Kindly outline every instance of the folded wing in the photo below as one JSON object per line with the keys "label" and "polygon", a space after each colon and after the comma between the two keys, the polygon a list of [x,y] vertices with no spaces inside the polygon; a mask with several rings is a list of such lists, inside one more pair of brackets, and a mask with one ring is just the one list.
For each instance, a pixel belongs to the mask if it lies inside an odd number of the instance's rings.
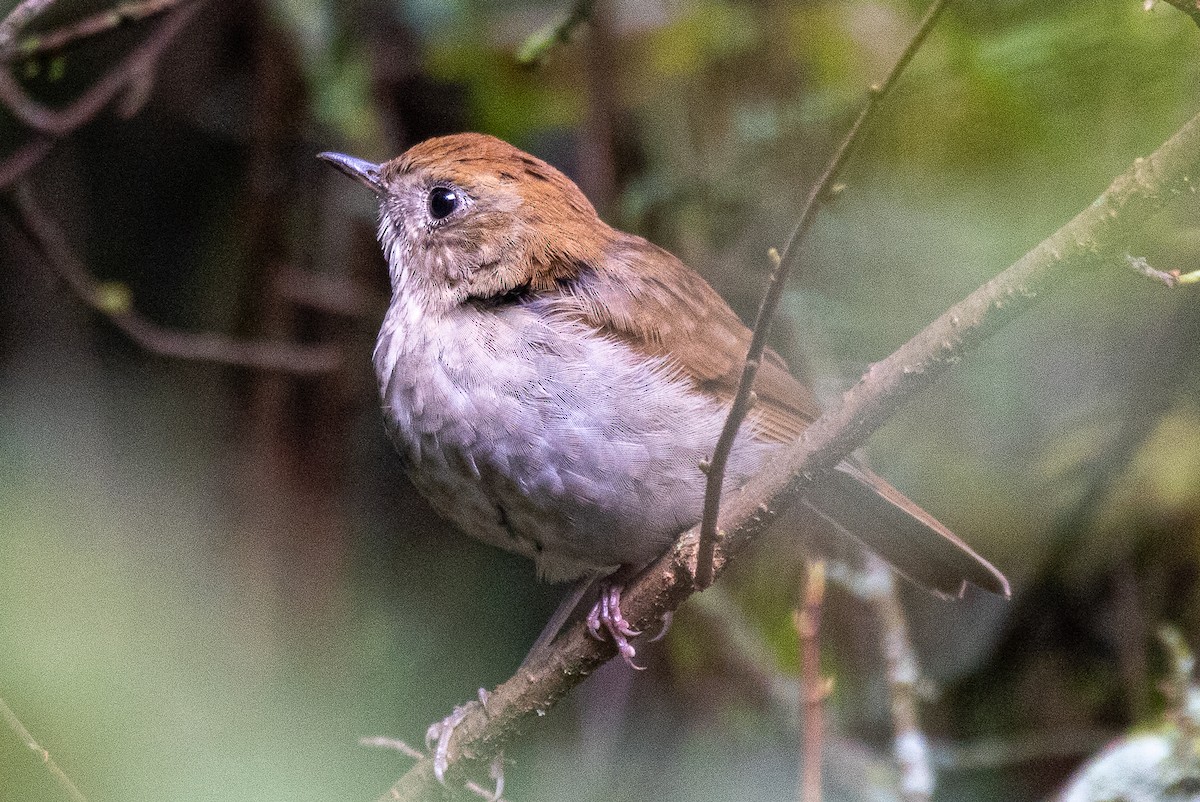
{"label": "folded wing", "polygon": [[[576,274],[580,278],[570,287],[572,314],[645,354],[668,358],[703,391],[724,404],[733,399],[752,334],[704,278],[667,252],[641,238],[618,234],[606,248],[605,259]],[[820,479],[806,495],[806,504],[822,519],[873,549],[904,575],[944,596],[959,596],[967,582],[999,595],[1009,596],[1009,584],[1002,574],[948,529],[864,465],[851,458]],[[782,444],[792,442],[821,412],[811,391],[791,375],[781,357],[769,348],[763,357],[754,387],[758,400],[747,423],[756,439]],[[614,263],[631,269],[612,271]]]}

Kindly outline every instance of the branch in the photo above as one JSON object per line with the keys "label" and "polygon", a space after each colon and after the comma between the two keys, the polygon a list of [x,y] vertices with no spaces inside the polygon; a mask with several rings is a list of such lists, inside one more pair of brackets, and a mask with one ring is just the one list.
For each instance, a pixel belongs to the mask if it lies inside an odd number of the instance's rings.
{"label": "branch", "polygon": [[538,67],[554,46],[569,44],[577,28],[591,19],[594,11],[595,0],[574,0],[570,9],[559,21],[549,24],[533,34],[522,44],[516,56],[517,63],[526,67]]}
{"label": "branch", "polygon": [[47,156],[55,144],[55,140],[46,136],[37,136],[28,141],[0,162],[0,189],[10,186]]}
{"label": "branch", "polygon": [[773,270],[758,311],[741,378],[728,414],[706,470],[706,491],[700,531],[700,548],[695,580],[697,589],[702,590],[712,584],[722,492],[727,463],[738,431],[753,404],[752,388],[765,347],[771,323],[782,297],[790,272],[799,260],[799,246],[811,228],[820,203],[827,197],[835,180],[858,141],[862,131],[924,41],[948,0],[936,0],[926,13],[914,35],[882,83],[871,85],[868,100],[818,180],[809,193],[781,254],[771,251]]}
{"label": "branch", "polygon": [[887,563],[878,555],[868,552],[866,558],[869,577],[862,585],[870,590],[863,599],[873,607],[880,624],[882,649],[885,662],[894,732],[894,756],[900,771],[900,793],[905,802],[929,802],[934,792],[935,778],[931,765],[928,740],[921,728],[917,712],[916,691],[920,673],[903,608],[899,599],[896,579]]}
{"label": "branch", "polygon": [[1194,271],[1184,275],[1177,269],[1166,271],[1159,270],[1150,265],[1147,259],[1143,257],[1135,257],[1126,253],[1125,259],[1128,266],[1139,274],[1160,282],[1172,288],[1187,284],[1200,283],[1200,271]]}
{"label": "branch", "polygon": [[22,0],[0,23],[0,48],[6,48],[12,43],[16,36],[27,24],[54,4],[55,0]]}
{"label": "branch", "polygon": [[147,319],[134,308],[127,289],[123,284],[98,282],[70,248],[61,230],[37,205],[27,186],[21,184],[13,194],[13,202],[23,228],[51,267],[81,301],[104,316],[142,348],[160,356],[307,376],[329,373],[341,367],[343,359],[340,350],[331,346],[313,346],[271,341],[240,341],[217,334],[184,332],[163,327]]}
{"label": "branch", "polygon": [[[0,98],[20,121],[40,132],[61,138],[90,120],[121,91],[127,87],[137,88],[147,80],[167,46],[198,10],[200,2],[190,2],[177,8],[142,44],[74,101],[61,110],[52,109],[29,98],[8,69],[0,69]],[[128,114],[136,110],[124,109]]]}
{"label": "branch", "polygon": [[[1087,208],[1003,272],[950,309],[892,355],[874,365],[844,397],[840,406],[825,413],[725,505],[717,525],[726,533],[714,567],[716,575],[772,522],[775,510],[798,498],[812,473],[832,466],[858,446],[905,403],[930,385],[974,347],[1080,273],[1121,264],[1124,238],[1176,196],[1194,191],[1194,175],[1200,171],[1200,118],[1197,114],[1151,156],[1138,159]],[[610,641],[598,642],[580,621],[489,695],[486,710],[473,706],[450,738],[448,778],[462,777],[463,762],[489,759],[616,652]],[[634,628],[645,628],[692,594],[699,530],[695,526],[626,588],[622,596],[622,613]],[[431,759],[424,757],[392,787],[385,798],[397,800],[425,799],[436,785]]]}
{"label": "branch", "polygon": [[[23,123],[43,135],[0,164],[0,189],[10,185],[48,153],[53,139],[62,138],[92,119],[121,92],[127,93],[119,111],[125,116],[132,116],[146,99],[154,77],[154,69],[167,47],[197,12],[204,0],[179,0],[166,18],[138,47],[87,89],[83,94],[62,109],[52,109],[30,98],[5,64],[0,63],[0,101]],[[17,31],[50,3],[26,2],[19,6],[0,24],[0,51],[9,46]]]}
{"label": "branch", "polygon": [[40,745],[7,704],[0,698],[0,715],[29,749],[33,751],[69,797],[75,802],[87,802],[86,798],[66,774],[51,757],[49,751]]}
{"label": "branch", "polygon": [[19,42],[12,40],[0,45],[0,63],[8,63],[37,55],[57,52],[79,40],[112,30],[127,23],[142,20],[169,10],[189,0],[141,0],[136,2],[126,2],[50,31],[30,35]]}
{"label": "branch", "polygon": [[808,566],[803,605],[794,613],[794,625],[799,638],[800,660],[800,701],[803,712],[802,745],[799,802],[822,802],[822,756],[824,737],[824,704],[832,690],[832,680],[821,677],[819,636],[821,614],[824,601],[826,580],[824,562],[816,561]]}

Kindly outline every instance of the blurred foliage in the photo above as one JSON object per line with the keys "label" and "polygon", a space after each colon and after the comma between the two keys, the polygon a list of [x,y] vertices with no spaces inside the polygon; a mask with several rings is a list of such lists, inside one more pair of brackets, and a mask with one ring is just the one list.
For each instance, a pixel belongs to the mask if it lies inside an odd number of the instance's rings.
{"label": "blurred foliage", "polygon": [[[679,253],[748,317],[798,204],[865,96],[904,45],[925,5],[912,2],[596,2],[611,27],[614,73],[589,84],[591,27],[546,53],[539,69],[521,67],[514,56],[529,36],[560,19],[571,3],[275,0],[264,4],[214,3],[164,65],[151,106],[130,122],[107,114],[64,144],[33,178],[119,306],[131,303],[172,325],[301,338],[335,338],[350,350],[352,369],[332,380],[303,383],[149,359],[85,314],[46,275],[10,225],[0,233],[0,693],[91,799],[370,799],[408,764],[406,759],[357,747],[358,736],[386,733],[418,744],[425,725],[510,673],[552,609],[558,589],[535,585],[532,567],[449,532],[408,488],[382,435],[368,363],[374,320],[328,318],[270,302],[279,263],[384,289],[367,200],[313,162],[312,153],[336,147],[375,159],[458,125],[495,134],[557,162],[588,187],[597,104],[610,103],[617,192],[606,217]],[[876,467],[1013,577],[1014,602],[972,597],[956,606],[905,593],[931,693],[922,711],[942,762],[940,800],[1040,799],[1061,783],[1102,737],[1140,723],[1158,708],[1153,630],[1166,619],[1200,644],[1200,316],[1193,291],[1167,291],[1114,262],[992,340],[870,441]],[[776,346],[831,401],[861,371],[1082,209],[1135,157],[1150,152],[1198,109],[1200,30],[1165,3],[953,4],[865,137],[844,178],[847,189],[822,211],[776,333]],[[797,657],[791,615],[802,565],[791,533],[775,532],[722,583],[739,615],[732,631],[704,603],[685,606],[666,646],[646,646],[644,675],[606,668],[509,755],[514,799],[793,799],[796,722],[739,656],[752,644],[768,683],[793,680]],[[829,799],[889,799],[889,723],[874,621],[858,602],[835,594],[827,607],[825,673],[835,677]],[[139,35],[135,28],[14,67],[39,100],[62,104]],[[1197,268],[1199,204],[1186,198],[1137,235],[1128,250],[1162,270]],[[62,798],[22,744],[0,732],[0,800]],[[1057,733],[1098,735],[1071,754],[1020,751],[1023,739]],[[993,738],[992,762],[953,762],[980,738]],[[62,4],[44,28],[104,3]],[[1,117],[0,152],[18,140],[13,120]]]}

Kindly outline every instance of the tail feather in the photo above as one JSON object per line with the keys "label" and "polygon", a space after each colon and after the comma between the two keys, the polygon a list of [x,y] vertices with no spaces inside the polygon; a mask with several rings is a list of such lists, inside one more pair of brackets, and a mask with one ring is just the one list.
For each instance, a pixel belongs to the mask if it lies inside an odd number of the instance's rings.
{"label": "tail feather", "polygon": [[893,565],[899,573],[943,596],[960,597],[969,583],[1006,598],[1010,595],[1009,582],[1002,573],[934,518],[865,466],[856,461],[847,460],[814,484],[806,495],[806,504],[836,528],[856,538]]}

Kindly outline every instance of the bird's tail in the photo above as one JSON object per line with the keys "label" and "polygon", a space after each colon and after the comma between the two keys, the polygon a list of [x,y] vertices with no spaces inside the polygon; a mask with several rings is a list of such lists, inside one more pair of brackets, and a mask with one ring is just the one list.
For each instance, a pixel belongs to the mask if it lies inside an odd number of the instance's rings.
{"label": "bird's tail", "polygon": [[1002,573],[934,518],[857,460],[847,460],[814,483],[805,495],[805,505],[833,527],[859,540],[886,560],[900,573],[941,596],[960,597],[968,583],[1007,598],[1010,594],[1009,582]]}

